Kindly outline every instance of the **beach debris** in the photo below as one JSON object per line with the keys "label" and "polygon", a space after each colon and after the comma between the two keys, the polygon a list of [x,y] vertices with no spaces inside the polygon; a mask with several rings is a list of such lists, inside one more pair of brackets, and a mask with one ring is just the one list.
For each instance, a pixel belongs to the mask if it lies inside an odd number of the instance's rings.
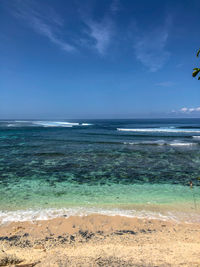
{"label": "beach debris", "polygon": [[97,266],[101,266],[118,267],[125,266],[127,267],[131,266],[129,267],[138,266],[136,265],[132,265],[134,264],[130,261],[126,260],[124,260],[119,257],[109,256],[111,257],[98,257],[95,261],[95,262]]}
{"label": "beach debris", "polygon": [[137,233],[137,232],[130,230],[120,230],[115,232],[114,233],[114,234],[119,235],[127,234],[136,235]]}
{"label": "beach debris", "polygon": [[6,252],[2,251],[0,251],[0,266],[8,266],[21,263],[23,260],[18,258],[16,255],[12,254],[7,254]]}
{"label": "beach debris", "polygon": [[42,261],[36,261],[38,262],[24,264],[18,264],[14,266],[16,267],[33,267],[41,262]]}
{"label": "beach debris", "polygon": [[94,236],[94,233],[86,231],[79,230],[79,235],[80,233],[81,237],[86,239],[87,240]]}
{"label": "beach debris", "polygon": [[75,238],[72,234],[70,237],[70,241],[75,241]]}
{"label": "beach debris", "polygon": [[45,249],[44,245],[38,244],[33,247],[35,249],[45,250]]}

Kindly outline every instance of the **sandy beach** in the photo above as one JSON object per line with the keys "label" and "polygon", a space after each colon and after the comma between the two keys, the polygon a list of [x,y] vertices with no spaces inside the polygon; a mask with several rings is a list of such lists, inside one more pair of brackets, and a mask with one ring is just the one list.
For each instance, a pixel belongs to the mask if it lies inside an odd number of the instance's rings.
{"label": "sandy beach", "polygon": [[190,224],[156,220],[131,218],[119,216],[108,216],[95,214],[81,217],[77,216],[66,218],[58,218],[44,221],[26,222],[18,222],[6,224],[0,226],[0,266],[46,266],[200,266],[200,224]]}

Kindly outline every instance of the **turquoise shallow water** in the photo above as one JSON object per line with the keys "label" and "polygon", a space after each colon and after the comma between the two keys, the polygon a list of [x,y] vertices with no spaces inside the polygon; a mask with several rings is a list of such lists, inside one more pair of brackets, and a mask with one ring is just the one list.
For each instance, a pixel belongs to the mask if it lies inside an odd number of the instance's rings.
{"label": "turquoise shallow water", "polygon": [[[5,221],[37,219],[45,219],[60,216],[69,216],[75,214],[82,215],[95,212],[112,215],[117,214],[129,216],[145,217],[191,221],[200,221],[200,190],[198,177],[200,177],[200,119],[188,119],[186,120],[127,120],[57,121],[0,121],[0,221]],[[188,186],[190,179],[193,183],[193,190]]]}

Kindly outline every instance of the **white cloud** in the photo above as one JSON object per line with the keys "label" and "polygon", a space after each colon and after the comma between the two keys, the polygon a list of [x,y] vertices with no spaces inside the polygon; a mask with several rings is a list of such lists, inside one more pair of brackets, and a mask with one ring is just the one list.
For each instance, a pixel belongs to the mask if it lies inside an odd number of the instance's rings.
{"label": "white cloud", "polygon": [[47,7],[45,7],[45,14],[43,14],[40,10],[39,12],[33,4],[25,5],[24,2],[19,1],[17,3],[12,11],[15,17],[25,20],[28,24],[35,32],[48,38],[50,42],[51,42],[56,45],[63,50],[69,52],[75,51],[75,47],[67,42],[67,41],[62,40],[58,35],[62,30],[63,25],[63,21],[51,8]]}
{"label": "white cloud", "polygon": [[180,109],[181,112],[186,113],[196,112],[200,112],[200,107],[194,108],[188,108],[184,107]]}
{"label": "white cloud", "polygon": [[188,110],[188,108],[184,108],[186,107],[182,108],[179,110],[182,112],[187,112]]}
{"label": "white cloud", "polygon": [[36,5],[34,1],[28,0],[30,1],[16,0],[10,9],[13,15],[19,19],[23,20],[37,33],[47,38],[52,43],[56,45],[61,49],[68,52],[72,52],[78,49],[76,48],[82,46],[87,46],[96,50],[100,55],[104,55],[112,39],[114,30],[113,29],[114,22],[112,17],[119,11],[120,1],[118,0],[113,0],[110,5],[108,9],[105,11],[105,15],[99,21],[92,19],[92,15],[84,14],[78,14],[87,28],[80,33],[81,38],[73,38],[72,44],[71,43],[63,38],[64,34],[64,22],[62,18],[49,6],[43,4],[41,9]]}
{"label": "white cloud", "polygon": [[155,72],[162,68],[163,66],[167,61],[170,55],[170,52],[166,50],[166,45],[168,40],[169,34],[169,30],[171,22],[171,18],[167,18],[167,19],[163,27],[154,28],[154,29],[149,31],[145,31],[142,35],[138,36],[134,45],[135,53],[138,60],[152,72]]}
{"label": "white cloud", "polygon": [[108,10],[107,8],[104,15],[99,21],[92,19],[91,15],[82,14],[82,19],[84,23],[87,27],[86,34],[86,39],[81,41],[86,44],[87,44],[88,47],[93,48],[101,55],[105,55],[106,51],[108,48],[113,38],[114,34],[114,17],[120,9],[120,1],[118,0],[113,0],[110,5]]}
{"label": "white cloud", "polygon": [[192,112],[196,110],[193,108],[189,108],[189,110],[187,111]]}
{"label": "white cloud", "polygon": [[30,22],[35,31],[42,35],[47,37],[51,42],[55,44],[62,49],[68,52],[74,51],[76,49],[71,45],[67,43],[68,42],[62,40],[58,38],[54,32],[53,28],[40,19],[36,17],[32,17]]}
{"label": "white cloud", "polygon": [[85,23],[88,27],[88,35],[93,39],[94,43],[93,45],[96,49],[101,55],[105,54],[106,50],[108,47],[110,43],[112,35],[112,24],[111,20],[106,18],[107,19],[103,19],[101,22],[97,22],[90,20],[86,20]]}

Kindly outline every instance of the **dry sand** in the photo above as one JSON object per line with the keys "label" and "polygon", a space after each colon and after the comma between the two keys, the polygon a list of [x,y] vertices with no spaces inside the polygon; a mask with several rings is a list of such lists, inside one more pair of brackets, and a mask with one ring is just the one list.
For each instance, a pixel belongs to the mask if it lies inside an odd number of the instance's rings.
{"label": "dry sand", "polygon": [[91,215],[83,217],[58,218],[46,221],[24,222],[12,223],[0,226],[0,265],[29,267],[34,266],[38,267],[53,266],[111,266],[115,267],[120,266],[188,266],[200,266],[200,224],[188,224],[153,220],[130,218],[118,216]]}

